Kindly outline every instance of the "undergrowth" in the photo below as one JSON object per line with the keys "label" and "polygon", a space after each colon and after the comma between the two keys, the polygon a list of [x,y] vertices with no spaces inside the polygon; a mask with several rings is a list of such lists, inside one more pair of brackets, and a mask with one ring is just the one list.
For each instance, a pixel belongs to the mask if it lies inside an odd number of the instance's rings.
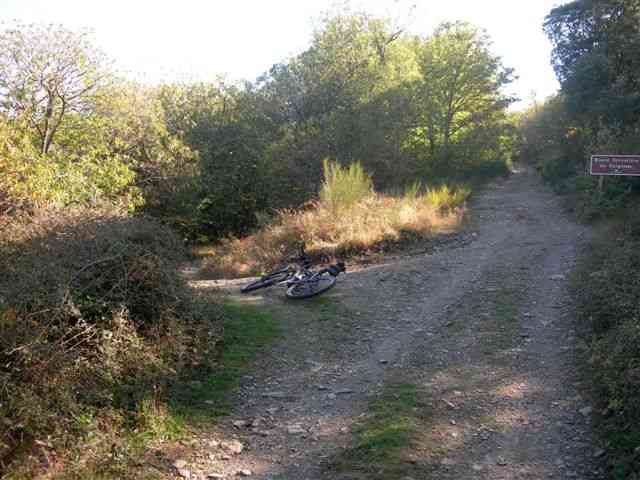
{"label": "undergrowth", "polygon": [[614,479],[640,478],[640,353],[640,243],[640,216],[636,213],[631,213],[621,222],[610,228],[583,253],[573,284],[573,291],[577,300],[579,317],[585,326],[584,330],[590,343],[589,371],[601,412],[601,423],[608,449],[610,471]]}
{"label": "undergrowth", "polygon": [[565,208],[573,213],[582,222],[589,223],[622,215],[629,204],[636,202],[640,191],[640,183],[636,177],[607,177],[600,189],[598,177],[587,175],[577,175],[573,172],[559,176],[555,176],[547,171],[546,164],[540,169],[544,179],[555,192],[563,196]]}
{"label": "undergrowth", "polygon": [[207,426],[218,417],[229,413],[232,406],[229,402],[228,393],[237,386],[240,377],[244,374],[249,363],[261,349],[270,343],[279,333],[278,325],[270,313],[251,305],[223,304],[224,320],[224,338],[219,359],[213,367],[194,369],[191,381],[186,383],[189,387],[185,389],[183,384],[175,385],[170,394],[171,413],[182,423],[194,426]]}
{"label": "undergrowth", "polygon": [[150,220],[122,217],[113,212],[80,211],[46,212],[29,217],[5,218],[0,235],[0,404],[0,474],[22,472],[27,479],[37,471],[53,468],[64,459],[82,458],[91,452],[106,459],[127,458],[124,453],[133,445],[126,437],[168,439],[175,433],[168,404],[169,387],[199,365],[206,365],[218,358],[219,343],[222,338],[222,311],[218,305],[193,295],[177,271],[184,260],[184,246],[172,231]]}
{"label": "undergrowth", "polygon": [[471,192],[465,186],[451,187],[426,188],[417,182],[400,195],[389,195],[373,192],[369,178],[357,164],[347,169],[326,163],[325,177],[320,200],[308,205],[306,209],[279,211],[277,216],[252,235],[240,239],[231,238],[210,247],[204,252],[207,257],[206,270],[209,275],[217,277],[258,274],[278,264],[288,257],[295,254],[297,246],[304,242],[310,254],[322,257],[347,256],[388,249],[389,246],[427,237],[455,229],[461,223],[464,204]]}
{"label": "undergrowth", "polygon": [[222,303],[221,307],[224,321],[224,339],[215,362],[195,364],[169,384],[162,403],[145,403],[141,409],[145,414],[145,424],[136,428],[120,431],[117,443],[106,452],[95,449],[86,452],[82,462],[71,462],[60,477],[61,480],[92,478],[110,480],[119,479],[146,479],[166,478],[171,462],[164,452],[172,450],[177,442],[204,433],[222,417],[228,414],[232,406],[229,395],[246,372],[250,362],[258,352],[279,334],[277,323],[270,313],[251,305],[245,305]]}

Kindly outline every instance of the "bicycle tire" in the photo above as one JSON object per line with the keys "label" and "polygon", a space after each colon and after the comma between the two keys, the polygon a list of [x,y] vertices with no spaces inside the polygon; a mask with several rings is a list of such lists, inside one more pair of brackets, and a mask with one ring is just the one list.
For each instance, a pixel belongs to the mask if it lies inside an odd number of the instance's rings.
{"label": "bicycle tire", "polygon": [[247,293],[263,288],[271,286],[282,281],[286,280],[290,277],[291,273],[287,270],[282,270],[275,272],[271,273],[264,276],[259,279],[249,283],[241,288],[241,293]]}
{"label": "bicycle tire", "polygon": [[336,277],[332,276],[327,273],[325,273],[313,280],[304,280],[294,284],[287,289],[286,294],[287,297],[293,299],[304,299],[321,294],[334,287],[336,283]]}

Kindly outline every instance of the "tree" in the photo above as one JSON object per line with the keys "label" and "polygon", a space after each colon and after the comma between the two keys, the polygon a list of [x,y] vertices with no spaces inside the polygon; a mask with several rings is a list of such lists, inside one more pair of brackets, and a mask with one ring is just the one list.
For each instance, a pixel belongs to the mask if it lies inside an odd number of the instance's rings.
{"label": "tree", "polygon": [[546,18],[544,28],[553,45],[553,64],[570,112],[591,128],[595,136],[601,127],[619,127],[630,126],[640,119],[640,20],[640,0],[575,0],[552,10]]}
{"label": "tree", "polygon": [[500,58],[492,55],[489,50],[490,43],[488,37],[482,32],[468,23],[458,22],[441,24],[432,37],[426,40],[419,60],[422,76],[419,87],[423,111],[421,127],[425,134],[431,156],[436,157],[441,149],[440,161],[445,169],[451,158],[450,147],[453,139],[462,134],[466,129],[480,125],[498,112],[502,112],[514,99],[504,95],[501,89],[513,80],[513,70],[503,67]]}
{"label": "tree", "polygon": [[49,150],[60,127],[69,113],[84,113],[91,109],[94,96],[99,87],[105,83],[107,77],[104,56],[92,46],[86,33],[76,33],[61,26],[49,25],[17,25],[0,34],[0,109],[9,117],[26,117],[31,127],[37,131],[40,152],[45,155]]}
{"label": "tree", "polygon": [[268,208],[265,196],[273,190],[270,175],[271,165],[267,165],[267,147],[274,139],[277,127],[269,114],[274,108],[268,98],[255,91],[252,85],[227,85],[221,83],[213,84],[178,85],[166,86],[161,89],[161,100],[170,132],[180,137],[197,155],[197,165],[198,177],[194,209],[201,232],[214,238],[229,233],[244,233],[257,222],[255,213]]}

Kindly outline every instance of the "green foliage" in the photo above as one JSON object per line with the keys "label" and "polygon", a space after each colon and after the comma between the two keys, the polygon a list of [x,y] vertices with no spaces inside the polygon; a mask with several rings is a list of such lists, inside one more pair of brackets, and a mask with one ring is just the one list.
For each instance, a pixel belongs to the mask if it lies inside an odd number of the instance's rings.
{"label": "green foliage", "polygon": [[[324,17],[308,49],[284,63],[275,65],[253,84],[231,85],[222,81],[216,83],[164,86],[160,94],[168,131],[182,140],[197,154],[198,166],[190,205],[195,214],[191,219],[191,237],[213,239],[229,234],[246,234],[257,225],[257,219],[273,209],[294,208],[318,195],[323,179],[323,159],[331,158],[344,165],[352,165],[358,158],[378,189],[399,188],[420,178],[435,184],[442,175],[463,177],[488,176],[505,171],[509,156],[511,132],[504,111],[510,100],[500,94],[500,88],[510,81],[510,71],[503,68],[499,60],[488,53],[488,37],[469,25],[443,25],[432,38],[422,39],[403,34],[403,28],[388,20],[346,10]],[[439,142],[447,145],[447,161],[443,162],[441,152],[430,152],[423,135],[426,107],[436,104],[440,120],[445,118],[442,87],[448,85],[456,62],[466,61],[462,83],[452,93],[456,108],[446,135],[439,133]],[[426,53],[437,49],[439,53],[428,62]]]}
{"label": "green foliage", "polygon": [[[540,163],[546,180],[561,190],[570,193],[576,190],[572,177],[587,170],[587,162],[592,154],[636,154],[640,145],[637,137],[640,123],[640,98],[637,93],[637,85],[640,78],[640,58],[638,54],[640,43],[640,4],[634,0],[606,0],[598,3],[588,0],[575,0],[553,9],[546,18],[544,28],[553,45],[553,63],[562,88],[561,94],[549,100],[542,106],[536,104],[523,118],[520,135],[522,156],[535,163]],[[620,182],[614,181],[604,195],[596,191],[590,199],[578,188],[587,218],[597,216],[598,212],[611,209],[618,200],[625,197],[614,192]]]}
{"label": "green foliage", "polygon": [[57,130],[56,140],[44,155],[36,148],[33,131],[24,120],[0,118],[0,150],[3,154],[0,163],[0,182],[14,203],[39,206],[48,205],[59,207],[75,205],[116,205],[131,211],[144,206],[157,212],[160,205],[165,216],[176,210],[182,193],[188,186],[195,174],[194,155],[179,139],[168,132],[162,118],[163,114],[154,92],[123,84],[111,91],[94,104],[94,113],[90,116],[69,114]]}
{"label": "green foliage", "polygon": [[265,191],[269,188],[265,183],[264,169],[261,169],[262,160],[260,156],[260,140],[249,126],[237,122],[218,129],[218,134],[224,137],[224,143],[210,146],[206,156],[201,156],[201,198],[197,206],[197,213],[202,230],[216,238],[230,232],[242,233],[257,223],[255,213],[266,208]]}
{"label": "green foliage", "polygon": [[640,441],[635,426],[640,423],[640,305],[637,300],[640,289],[640,220],[636,213],[631,213],[622,224],[609,231],[585,253],[580,263],[573,290],[578,302],[579,317],[586,326],[585,333],[591,337],[590,373],[597,392],[600,405],[607,413],[603,421],[603,426],[610,445],[610,464],[615,478],[631,478],[640,473],[637,451]]}
{"label": "green foliage", "polygon": [[[147,88],[117,79],[108,70],[107,63],[85,33],[76,33],[61,27],[18,26],[3,33],[1,117],[19,140],[13,143],[10,165],[0,165],[5,175],[12,177],[10,193],[14,203],[54,204],[58,206],[108,204],[150,212],[180,227],[188,238],[216,239],[230,233],[244,234],[257,225],[257,217],[276,208],[293,208],[317,195],[323,175],[323,159],[331,158],[348,165],[360,158],[378,188],[395,188],[424,176],[433,184],[438,176],[489,174],[506,159],[504,109],[509,102],[499,94],[500,87],[509,81],[509,71],[487,52],[488,37],[467,24],[444,24],[432,38],[422,39],[403,34],[403,26],[370,15],[345,10],[326,16],[314,34],[310,47],[285,63],[276,65],[254,83],[229,84],[222,81]],[[466,61],[460,88],[450,92],[457,108],[444,126],[444,88],[455,64],[462,59]],[[438,118],[438,154],[430,151],[422,133]],[[68,64],[70,76],[65,69],[47,70],[46,57]],[[473,52],[463,59],[462,51]]]}
{"label": "green foliage", "polygon": [[567,109],[563,95],[549,99],[544,105],[535,105],[519,118],[519,155],[523,160],[536,164],[545,181],[557,192],[566,195],[568,205],[585,221],[591,221],[601,217],[610,215],[624,206],[637,189],[638,181],[633,178],[606,178],[602,192],[597,186],[598,178],[587,175],[589,152],[635,152],[636,139],[622,133],[620,129],[602,128],[596,133],[585,127],[571,127],[573,121]]}
{"label": "green foliage", "polygon": [[342,210],[348,209],[360,201],[373,194],[373,185],[370,177],[364,170],[361,164],[357,162],[345,167],[336,162],[332,162],[325,158],[323,165],[324,167],[324,180],[320,192],[320,199],[323,205],[337,213]]}
{"label": "green foliage", "polygon": [[136,174],[117,157],[100,155],[95,152],[95,157],[87,155],[80,158],[53,153],[41,158],[37,153],[32,156],[27,156],[24,151],[5,157],[0,169],[5,175],[3,180],[6,190],[18,203],[26,202],[32,205],[55,205],[60,206],[83,205],[94,205],[104,203],[126,207],[132,210],[141,205],[143,201],[140,191],[132,185]]}
{"label": "green foliage", "polygon": [[219,416],[228,414],[232,406],[229,402],[229,394],[237,385],[242,375],[246,372],[249,363],[257,353],[279,335],[278,325],[272,315],[261,308],[249,305],[226,304],[222,306],[224,317],[224,340],[219,358],[212,368],[200,368],[186,381],[173,385],[169,393],[171,414],[182,424],[193,426],[207,426]]}
{"label": "green foliage", "polygon": [[613,178],[607,178],[602,189],[598,188],[598,182],[595,178],[583,177],[577,177],[571,181],[569,186],[574,189],[576,193],[575,210],[580,219],[587,221],[593,221],[601,219],[614,218],[621,214],[631,205],[635,204],[634,194],[632,190],[633,186],[638,184],[635,179]]}
{"label": "green foliage", "polygon": [[623,209],[637,192],[639,184],[636,178],[606,178],[602,191],[597,187],[598,179],[586,174],[588,166],[588,152],[636,152],[637,139],[620,129],[612,128],[601,128],[596,135],[583,127],[570,127],[572,121],[563,97],[557,95],[541,105],[535,105],[520,117],[518,146],[520,159],[536,164],[544,180],[557,192],[566,196],[568,205],[583,221],[591,221],[613,215]]}
{"label": "green foliage", "polygon": [[61,150],[81,153],[85,151],[83,147],[88,145],[95,149],[99,149],[104,157],[113,157],[136,174],[131,183],[142,193],[146,210],[166,218],[188,215],[188,203],[197,173],[196,153],[187,146],[180,135],[171,132],[159,89],[145,87],[122,81],[111,85],[109,89],[101,89],[94,115],[88,118],[74,118],[74,123],[69,123],[60,134]]}
{"label": "green foliage", "polygon": [[509,155],[499,159],[488,159],[480,163],[472,165],[467,169],[462,177],[471,181],[479,181],[486,180],[498,177],[508,177],[512,172],[511,151]]}
{"label": "green foliage", "polygon": [[222,84],[216,85],[199,84],[166,86],[161,89],[160,98],[165,112],[168,130],[187,144],[191,151],[197,152],[197,175],[192,184],[193,196],[190,201],[191,236],[204,235],[211,238],[218,238],[231,232],[238,233],[245,232],[256,224],[256,213],[268,209],[270,195],[277,196],[278,184],[271,173],[275,168],[267,164],[267,150],[273,137],[273,122],[262,108],[262,100],[250,88],[242,89]]}
{"label": "green foliage", "polygon": [[638,121],[638,106],[637,83],[640,78],[640,25],[638,21],[640,6],[636,0],[608,0],[597,2],[586,0],[576,0],[553,9],[546,18],[545,29],[554,46],[553,63],[567,100],[568,109],[576,117],[580,117],[590,126],[623,124],[626,129]]}
{"label": "green foliage", "polygon": [[552,157],[542,162],[541,173],[544,179],[553,184],[559,184],[571,177],[575,177],[576,173],[575,167],[564,157]]}
{"label": "green foliage", "polygon": [[[586,132],[576,124],[567,111],[564,96],[558,95],[549,98],[543,103],[534,102],[528,110],[520,114],[517,120],[518,132],[517,148],[520,159],[530,164],[543,166],[547,162],[551,162],[550,171],[544,178],[553,185],[558,172],[558,181],[562,181],[584,167],[586,141],[585,136]],[[553,165],[553,163],[561,163],[564,165]]]}
{"label": "green foliage", "polygon": [[134,210],[146,203],[149,209],[162,204],[166,214],[174,212],[177,203],[173,198],[195,173],[191,165],[194,156],[177,135],[169,134],[157,92],[118,80],[108,71],[106,59],[92,44],[87,34],[74,32],[60,26],[16,25],[0,34],[0,147],[5,157],[0,165],[0,177],[14,204],[51,204],[56,206],[110,204]]}
{"label": "green foliage", "polygon": [[503,67],[499,58],[492,55],[489,50],[489,38],[483,33],[468,23],[442,23],[431,38],[427,39],[420,48],[419,64],[422,75],[417,87],[420,100],[420,127],[415,131],[414,145],[422,145],[429,172],[436,175],[460,175],[465,173],[473,162],[482,161],[485,155],[492,161],[499,160],[502,155],[495,142],[504,132],[505,109],[513,100],[503,95],[500,89],[512,81],[512,70]]}

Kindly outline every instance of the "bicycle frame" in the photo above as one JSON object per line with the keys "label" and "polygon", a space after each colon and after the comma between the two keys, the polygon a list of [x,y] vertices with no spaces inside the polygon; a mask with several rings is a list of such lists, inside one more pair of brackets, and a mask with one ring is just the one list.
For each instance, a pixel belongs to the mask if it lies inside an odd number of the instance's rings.
{"label": "bicycle frame", "polygon": [[316,272],[305,267],[299,269],[294,273],[292,277],[277,283],[276,285],[285,285],[290,286],[294,284],[299,283],[313,281],[321,274],[324,272],[324,269]]}
{"label": "bicycle frame", "polygon": [[335,277],[346,271],[344,263],[340,262],[336,264],[316,271],[312,269],[312,262],[301,247],[299,256],[290,260],[289,266],[272,272],[263,276],[259,279],[246,285],[241,289],[242,293],[247,293],[258,289],[275,285],[285,285],[287,288],[286,296],[290,298],[307,298],[321,293],[331,288],[335,285],[336,281]]}

